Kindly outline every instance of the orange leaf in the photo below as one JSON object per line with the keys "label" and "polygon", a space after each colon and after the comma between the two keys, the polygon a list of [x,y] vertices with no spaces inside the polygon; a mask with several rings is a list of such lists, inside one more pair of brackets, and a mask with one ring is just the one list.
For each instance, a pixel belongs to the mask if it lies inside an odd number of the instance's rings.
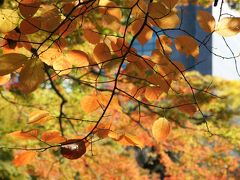
{"label": "orange leaf", "polygon": [[60,57],[56,59],[53,63],[53,67],[56,72],[59,76],[68,74],[70,73],[72,69],[72,65],[69,61],[68,59],[63,56],[60,56]]}
{"label": "orange leaf", "polygon": [[91,96],[89,95],[85,96],[81,99],[81,100],[80,104],[82,109],[87,113],[93,112],[94,111],[100,107],[97,97],[94,95]]}
{"label": "orange leaf", "polygon": [[56,131],[47,131],[43,133],[41,139],[43,141],[49,143],[61,143],[66,141],[66,139],[62,136],[61,136],[60,132]]}
{"label": "orange leaf", "polygon": [[27,164],[31,163],[31,160],[32,162],[37,154],[37,152],[33,151],[25,151],[27,152],[23,152],[16,155],[13,161],[13,164],[18,167],[21,166],[27,165]]}
{"label": "orange leaf", "polygon": [[186,55],[187,56],[191,55],[192,56],[195,58],[198,58],[199,54],[199,47],[197,42],[196,41],[196,40],[189,36],[185,35],[180,35],[182,36],[178,36],[175,40],[175,46],[178,51]]}
{"label": "orange leaf", "polygon": [[152,128],[152,132],[153,136],[156,140],[158,142],[165,140],[169,134],[171,129],[171,126],[169,122],[166,118],[160,118],[155,121],[154,122]]}
{"label": "orange leaf", "polygon": [[39,131],[35,129],[28,131],[17,131],[7,134],[13,137],[19,138],[20,139],[31,140],[35,140],[37,137],[39,133]]}
{"label": "orange leaf", "polygon": [[194,114],[197,110],[197,108],[195,104],[189,104],[187,103],[191,103],[187,101],[181,101],[181,104],[186,104],[186,105],[179,106],[178,109],[184,113],[186,113],[190,115],[191,116],[195,115]]}
{"label": "orange leaf", "polygon": [[89,64],[89,59],[88,55],[84,52],[79,50],[73,50],[69,51],[66,55],[66,57],[71,64],[77,67],[88,66]]}
{"label": "orange leaf", "polygon": [[150,101],[156,101],[161,94],[163,93],[163,89],[159,87],[146,87],[145,93],[145,97]]}
{"label": "orange leaf", "polygon": [[96,32],[91,29],[84,29],[83,31],[83,35],[86,40],[90,43],[92,44],[96,44],[100,42],[101,36],[100,37],[99,33]]}
{"label": "orange leaf", "polygon": [[214,18],[209,12],[205,11],[199,10],[197,16],[197,20],[201,28],[206,32],[210,33],[214,31],[216,23]]}
{"label": "orange leaf", "polygon": [[0,86],[1,86],[7,83],[7,81],[8,83],[11,77],[9,73],[8,75],[0,76]]}
{"label": "orange leaf", "polygon": [[110,50],[108,46],[104,43],[100,43],[98,44],[97,44],[93,51],[93,55],[97,63],[100,63],[111,59],[112,58]]}
{"label": "orange leaf", "polygon": [[41,110],[37,110],[32,112],[31,112],[29,116],[28,123],[31,124],[38,124],[44,122],[50,118],[49,114],[50,115],[51,114],[47,111]]}
{"label": "orange leaf", "polygon": [[44,13],[43,14],[40,18],[41,18],[41,29],[49,32],[55,31],[54,30],[60,25],[61,21],[61,17],[57,8],[54,8]]}

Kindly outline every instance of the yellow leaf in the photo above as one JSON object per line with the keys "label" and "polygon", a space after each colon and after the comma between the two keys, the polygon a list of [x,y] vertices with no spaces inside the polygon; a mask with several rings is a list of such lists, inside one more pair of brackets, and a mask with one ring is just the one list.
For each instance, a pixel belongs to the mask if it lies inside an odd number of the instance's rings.
{"label": "yellow leaf", "polygon": [[27,165],[27,164],[31,163],[31,160],[32,162],[37,154],[37,152],[33,151],[25,151],[27,152],[23,152],[16,155],[13,161],[13,164],[18,167],[21,166]]}
{"label": "yellow leaf", "polygon": [[29,140],[35,140],[37,137],[39,133],[39,131],[35,129],[27,131],[17,131],[7,134],[10,136],[15,137],[20,139]]}
{"label": "yellow leaf", "polygon": [[53,62],[53,67],[56,72],[59,76],[65,75],[70,73],[72,69],[72,64],[63,56],[61,56],[54,61]]}
{"label": "yellow leaf", "polygon": [[210,33],[214,31],[216,23],[214,18],[209,12],[205,11],[199,10],[197,14],[197,20],[201,28],[206,32]]}
{"label": "yellow leaf", "polygon": [[185,35],[181,35],[183,36],[178,36],[175,40],[175,46],[178,51],[186,55],[187,56],[191,55],[192,56],[195,58],[198,58],[199,54],[199,48],[198,44],[195,39],[192,38],[192,37]]}
{"label": "yellow leaf", "polygon": [[43,133],[41,139],[43,141],[49,143],[61,143],[66,141],[66,139],[62,136],[61,135],[59,131],[47,131]]}
{"label": "yellow leaf", "polygon": [[41,110],[37,110],[32,112],[31,112],[29,116],[28,123],[31,124],[38,124],[44,122],[50,118],[49,114],[50,115],[48,111]]}
{"label": "yellow leaf", "polygon": [[9,81],[11,77],[9,73],[8,75],[0,76],[0,86],[6,84],[8,81],[9,83]]}
{"label": "yellow leaf", "polygon": [[6,9],[0,9],[0,32],[2,33],[6,33],[11,31],[15,29],[18,25],[19,20],[19,16],[16,10]]}
{"label": "yellow leaf", "polygon": [[40,84],[45,80],[44,69],[43,63],[37,59],[31,59],[31,60],[27,62],[23,68],[20,73],[20,88],[24,93],[28,93],[32,92],[37,89]]}
{"label": "yellow leaf", "polygon": [[169,13],[165,16],[164,17],[157,20],[154,21],[156,22],[152,22],[153,25],[157,25],[159,28],[164,29],[168,29],[175,28],[180,24],[180,20],[177,14],[178,13],[172,12]]}
{"label": "yellow leaf", "polygon": [[237,35],[240,31],[240,18],[238,17],[226,17],[224,18],[223,18],[218,22],[216,30],[217,33],[225,37],[228,37]]}
{"label": "yellow leaf", "polygon": [[112,58],[110,50],[108,46],[104,43],[100,43],[98,44],[97,44],[93,51],[93,55],[96,62],[99,63],[109,60]]}
{"label": "yellow leaf", "polygon": [[169,121],[165,118],[160,118],[155,121],[154,122],[152,126],[152,132],[153,136],[156,140],[157,142],[164,141],[168,136],[171,130],[171,126]]}
{"label": "yellow leaf", "polygon": [[0,56],[0,76],[6,75],[10,73],[11,73],[19,68],[25,63],[27,62],[27,57],[24,55],[16,53],[8,53],[10,54],[5,54]]}

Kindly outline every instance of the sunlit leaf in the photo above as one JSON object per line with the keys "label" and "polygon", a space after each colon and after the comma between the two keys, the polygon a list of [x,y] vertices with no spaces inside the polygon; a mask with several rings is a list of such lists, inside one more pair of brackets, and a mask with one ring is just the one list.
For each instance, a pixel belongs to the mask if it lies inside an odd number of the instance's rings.
{"label": "sunlit leaf", "polygon": [[5,54],[0,56],[0,76],[6,75],[10,73],[11,73],[19,68],[25,63],[26,63],[28,58],[25,55],[16,53],[8,53],[10,54]]}
{"label": "sunlit leaf", "polygon": [[3,33],[9,32],[15,29],[18,25],[19,20],[19,16],[16,10],[6,9],[0,9],[0,32]]}
{"label": "sunlit leaf", "polygon": [[165,118],[160,118],[155,121],[154,122],[152,126],[152,132],[153,136],[156,140],[158,142],[164,141],[168,136],[170,132],[171,128],[170,122]]}
{"label": "sunlit leaf", "polygon": [[201,28],[205,31],[209,33],[213,32],[215,28],[216,23],[214,18],[209,12],[205,11],[199,10],[197,14],[197,20]]}
{"label": "sunlit leaf", "polygon": [[191,55],[192,56],[195,58],[198,58],[199,54],[199,48],[198,44],[195,39],[189,36],[185,35],[180,35],[182,36],[178,36],[175,40],[175,46],[178,51],[186,55],[187,56]]}
{"label": "sunlit leaf", "polygon": [[84,111],[87,113],[89,113],[94,111],[100,107],[97,97],[93,95],[91,95],[93,96],[87,95],[83,97],[80,102],[81,107],[83,110]]}
{"label": "sunlit leaf", "polygon": [[46,31],[51,32],[53,31],[60,25],[61,21],[61,17],[57,8],[54,8],[44,13],[41,17],[41,29],[45,30]]}
{"label": "sunlit leaf", "polygon": [[221,35],[225,37],[233,36],[237,35],[240,31],[240,18],[238,17],[226,17],[224,18],[223,18],[217,23],[216,32]]}
{"label": "sunlit leaf", "polygon": [[29,114],[29,116],[28,123],[31,124],[37,124],[42,123],[48,120],[49,120],[50,116],[50,113],[48,111],[42,110],[37,110],[32,112]]}
{"label": "sunlit leaf", "polygon": [[74,66],[79,67],[88,66],[89,64],[89,59],[88,55],[84,52],[79,50],[72,50],[68,52],[67,51],[66,57],[70,63]]}
{"label": "sunlit leaf", "polygon": [[47,131],[42,134],[41,140],[48,143],[61,143],[66,141],[66,140],[61,134],[59,131],[49,130],[51,131]]}
{"label": "sunlit leaf", "polygon": [[24,93],[28,93],[32,92],[37,89],[40,84],[45,80],[45,76],[43,63],[40,60],[36,59],[32,59],[28,61],[23,68],[20,73],[20,88]]}
{"label": "sunlit leaf", "polygon": [[178,108],[178,109],[183,112],[189,114],[191,116],[193,116],[197,110],[197,108],[195,104],[191,104],[191,102],[185,100],[181,101],[182,106],[181,104]]}
{"label": "sunlit leaf", "polygon": [[70,73],[72,69],[72,65],[68,59],[63,56],[61,56],[54,61],[53,62],[53,67],[56,72],[59,76],[65,75]]}
{"label": "sunlit leaf", "polygon": [[83,31],[83,35],[86,40],[90,43],[92,44],[96,44],[100,42],[101,36],[99,35],[100,34],[91,29],[84,29]]}
{"label": "sunlit leaf", "polygon": [[1,86],[7,83],[8,81],[9,83],[9,81],[11,77],[11,76],[9,73],[8,75],[0,76],[0,86]]}
{"label": "sunlit leaf", "polygon": [[34,130],[24,131],[16,131],[8,134],[9,136],[21,139],[28,140],[35,140],[37,137],[39,133],[40,132],[36,129],[32,129]]}
{"label": "sunlit leaf", "polygon": [[104,43],[100,43],[98,44],[97,44],[93,51],[93,55],[95,60],[96,60],[97,63],[100,63],[111,59],[112,58],[110,50],[108,46]]}
{"label": "sunlit leaf", "polygon": [[23,166],[29,164],[33,161],[37,154],[37,152],[33,151],[24,151],[26,152],[22,152],[16,155],[15,156],[13,162],[14,165],[18,167],[21,166]]}

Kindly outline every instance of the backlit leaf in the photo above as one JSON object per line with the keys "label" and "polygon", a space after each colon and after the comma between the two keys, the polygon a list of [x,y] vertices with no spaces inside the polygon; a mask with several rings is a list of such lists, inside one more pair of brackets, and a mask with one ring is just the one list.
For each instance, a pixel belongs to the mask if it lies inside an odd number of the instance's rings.
{"label": "backlit leaf", "polygon": [[28,123],[31,124],[38,124],[46,121],[49,120],[50,116],[50,113],[47,111],[41,110],[38,110],[31,112],[29,116]]}
{"label": "backlit leaf", "polygon": [[154,122],[152,126],[152,132],[153,136],[156,140],[158,142],[164,141],[168,136],[170,132],[171,128],[170,122],[165,118],[160,118],[155,121]]}
{"label": "backlit leaf", "polygon": [[26,152],[22,152],[18,154],[14,157],[13,164],[18,167],[21,166],[23,166],[29,164],[33,161],[37,154],[37,152],[33,151],[24,151]]}
{"label": "backlit leaf", "polygon": [[0,76],[0,86],[1,86],[7,83],[8,81],[9,83],[9,81],[11,77],[11,76],[9,73],[8,75]]}
{"label": "backlit leaf", "polygon": [[100,34],[91,29],[84,29],[83,31],[83,35],[86,40],[90,43],[92,44],[96,44],[100,42],[101,36],[99,35]]}
{"label": "backlit leaf", "polygon": [[0,56],[0,76],[1,76],[11,73],[19,68],[25,63],[26,63],[28,58],[25,55],[16,53],[8,53],[10,54],[5,54]]}
{"label": "backlit leaf", "polygon": [[73,50],[69,51],[66,55],[66,57],[70,63],[74,66],[79,67],[88,66],[89,64],[89,59],[88,55],[84,52],[79,50]]}
{"label": "backlit leaf", "polygon": [[38,32],[41,27],[41,19],[38,17],[34,17],[32,18],[25,19],[21,22],[20,27],[20,31],[25,34],[32,34]]}
{"label": "backlit leaf", "polygon": [[28,61],[23,68],[20,73],[20,88],[24,93],[28,93],[32,92],[37,89],[40,84],[45,80],[44,68],[43,64],[40,60],[36,59],[32,59]]}
{"label": "backlit leaf", "polygon": [[194,114],[197,110],[197,108],[195,104],[191,104],[191,102],[184,100],[180,102],[182,103],[180,104],[184,104],[178,107],[178,109],[184,113],[186,113],[190,115],[191,116],[195,115]]}
{"label": "backlit leaf", "polygon": [[92,96],[88,95],[86,96],[85,96],[81,99],[80,103],[81,107],[83,110],[84,111],[87,113],[93,112],[94,111],[100,107],[97,97],[93,95]]}
{"label": "backlit leaf", "polygon": [[175,46],[178,51],[186,55],[187,56],[191,55],[192,56],[195,58],[198,58],[199,54],[199,47],[197,42],[196,41],[196,40],[189,36],[185,35],[180,35],[182,36],[178,36],[175,40]]}
{"label": "backlit leaf", "polygon": [[66,140],[62,135],[61,137],[61,133],[59,131],[55,131],[51,130],[52,131],[47,131],[42,134],[41,140],[48,143],[61,143],[66,141]]}
{"label": "backlit leaf", "polygon": [[210,33],[214,31],[216,23],[214,18],[209,12],[205,11],[199,10],[197,14],[197,20],[201,28],[206,32]]}
{"label": "backlit leaf", "polygon": [[26,18],[32,17],[37,11],[39,9],[40,5],[40,4],[39,0],[21,0],[21,2],[19,4],[19,8],[20,12],[22,15],[23,16]]}
{"label": "backlit leaf", "polygon": [[16,131],[8,134],[9,136],[21,139],[28,140],[35,140],[37,137],[39,133],[39,131],[35,129],[27,131]]}
{"label": "backlit leaf", "polygon": [[56,59],[53,63],[53,67],[56,72],[59,76],[69,74],[71,71],[72,65],[69,61],[68,59],[63,56],[60,56],[60,57]]}
{"label": "backlit leaf", "polygon": [[96,60],[97,63],[100,63],[111,59],[112,58],[110,50],[108,46],[104,43],[100,43],[98,44],[97,44],[93,51],[93,55],[95,60]]}
{"label": "backlit leaf", "polygon": [[240,31],[240,18],[238,17],[226,17],[224,18],[223,18],[218,22],[216,30],[217,33],[225,37],[233,36],[237,35]]}
{"label": "backlit leaf", "polygon": [[19,20],[19,16],[16,10],[6,9],[0,9],[0,32],[3,33],[9,32],[15,29],[18,25]]}

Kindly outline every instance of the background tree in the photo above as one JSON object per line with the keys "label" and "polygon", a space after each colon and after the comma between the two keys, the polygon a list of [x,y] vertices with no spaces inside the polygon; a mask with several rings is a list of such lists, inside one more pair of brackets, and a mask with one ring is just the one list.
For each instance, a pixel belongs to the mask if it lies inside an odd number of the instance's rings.
{"label": "background tree", "polygon": [[[219,91],[211,81],[198,75],[189,76],[184,73],[188,70],[180,62],[171,59],[172,51],[178,51],[197,60],[201,52],[198,47],[202,46],[211,52],[211,48],[206,44],[213,32],[225,37],[233,36],[239,33],[239,17],[220,17],[219,21],[214,19],[210,13],[203,11],[198,11],[197,20],[201,28],[208,33],[204,39],[199,39],[181,28],[181,10],[177,6],[188,3],[184,1],[171,0],[153,1],[140,0],[130,1],[98,1],[94,0],[49,2],[35,0],[29,1],[24,0],[19,2],[11,1],[6,1],[0,10],[0,25],[2,54],[0,58],[1,94],[2,99],[15,106],[17,111],[14,123],[5,125],[11,129],[11,133],[3,131],[9,141],[15,141],[13,146],[6,145],[7,149],[24,150],[16,153],[13,162],[16,166],[31,164],[27,169],[32,176],[41,176],[45,178],[51,175],[55,177],[65,175],[73,178],[79,176],[79,172],[70,168],[64,172],[68,162],[62,158],[77,159],[87,168],[80,171],[80,177],[100,176],[110,177],[114,176],[114,172],[106,168],[110,163],[105,161],[109,154],[103,153],[94,157],[94,147],[99,152],[104,152],[112,143],[111,139],[123,145],[136,146],[147,151],[150,146],[151,159],[159,166],[155,171],[163,177],[173,177],[178,175],[184,177],[228,177],[238,171],[238,166],[234,164],[233,169],[222,171],[209,171],[209,164],[203,163],[218,146],[213,145],[203,148],[205,135],[200,146],[194,138],[185,146],[190,156],[182,156],[180,148],[187,137],[177,138],[183,133],[178,131],[179,127],[194,130],[189,134],[197,136],[198,128],[191,124],[205,125],[201,131],[205,132],[218,142],[225,143],[224,139],[232,139],[228,147],[219,150],[219,158],[223,157],[221,153],[225,153],[227,157],[219,164],[219,168],[239,158],[230,156],[231,147],[237,140],[237,136],[228,135],[226,131],[218,132],[217,116],[229,118],[232,112],[236,112],[231,109],[224,109],[226,104],[213,107],[209,106],[208,102],[218,105],[220,97]],[[115,160],[122,169],[119,176],[126,170],[132,170],[133,178],[139,178],[147,175],[136,170],[136,163],[120,154]],[[141,55],[133,47],[134,41],[138,41],[143,45],[151,38],[153,34],[157,35],[156,44],[157,48],[152,50],[151,56]],[[192,154],[191,147],[196,147],[198,154],[209,153],[202,159],[195,159],[198,163],[194,166],[188,161]],[[184,35],[166,36],[168,31],[180,31]],[[186,171],[179,173],[180,167],[194,168],[193,172]],[[193,1],[194,5],[206,5],[206,1]],[[94,175],[98,163],[102,165],[102,170]],[[20,121],[21,127],[15,130],[16,120]],[[172,132],[167,141],[171,129],[176,129],[176,133]],[[45,164],[50,164],[51,169],[46,169]],[[97,147],[98,141],[103,147]],[[204,169],[204,173],[199,173],[200,169]],[[75,163],[70,161],[72,168]],[[177,164],[182,161],[184,166]],[[235,57],[221,57],[226,59]],[[129,162],[128,167],[124,161]],[[176,162],[174,166],[171,161]]]}

